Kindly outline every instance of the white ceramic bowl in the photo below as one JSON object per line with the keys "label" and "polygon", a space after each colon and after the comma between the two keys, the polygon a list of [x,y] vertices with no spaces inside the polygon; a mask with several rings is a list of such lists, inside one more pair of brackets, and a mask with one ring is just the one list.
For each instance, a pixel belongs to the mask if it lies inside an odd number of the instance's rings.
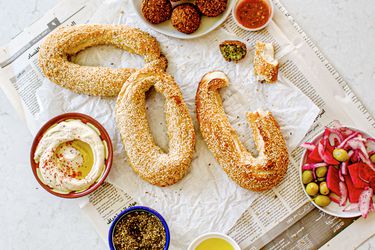
{"label": "white ceramic bowl", "polygon": [[[361,216],[361,214],[359,210],[358,210],[343,212],[343,209],[349,204],[350,204],[348,200],[346,206],[341,206],[341,207],[336,203],[332,201],[329,205],[325,207],[321,207],[316,204],[314,203],[316,202],[311,201],[313,205],[322,211],[330,215],[343,218],[351,218]],[[307,193],[305,189],[305,187],[302,181],[302,167],[305,163],[307,158],[307,149],[305,149],[302,155],[301,160],[299,165],[299,169],[300,183],[303,190],[306,196],[311,200],[311,198]],[[315,144],[322,138],[324,132],[320,133],[316,136],[309,142],[311,142]],[[355,131],[357,131],[361,132],[364,136],[369,137],[371,136],[367,133],[361,130],[346,126],[347,127]]]}
{"label": "white ceramic bowl", "polygon": [[269,25],[269,24],[272,20],[274,12],[274,6],[272,1],[270,0],[263,0],[266,1],[268,3],[270,10],[271,11],[270,16],[267,22],[262,26],[254,29],[248,28],[244,26],[240,23],[239,22],[236,17],[235,12],[238,4],[244,0],[237,0],[233,8],[232,9],[232,15],[235,22],[239,27],[245,30],[250,31],[257,31],[263,29]]}
{"label": "white ceramic bowl", "polygon": [[[147,21],[143,16],[141,11],[141,7],[142,1],[140,0],[130,0],[136,13],[143,22],[148,26],[158,32],[168,36],[177,38],[182,39],[191,39],[203,36],[207,34],[215,29],[224,22],[230,13],[236,1],[237,0],[228,0],[227,9],[220,15],[216,17],[212,17],[202,16],[201,21],[200,27],[194,33],[190,34],[185,34],[175,29],[172,25],[170,19],[164,22],[159,24],[152,24]],[[180,2],[176,3],[172,3],[173,6],[180,4]],[[190,1],[181,1],[181,3],[186,2],[192,2]]]}
{"label": "white ceramic bowl", "polygon": [[211,232],[202,235],[198,237],[191,243],[187,249],[188,250],[195,250],[195,249],[199,244],[205,240],[212,238],[218,238],[226,240],[229,244],[230,243],[234,250],[241,250],[241,249],[237,243],[230,237],[224,234],[216,232]]}

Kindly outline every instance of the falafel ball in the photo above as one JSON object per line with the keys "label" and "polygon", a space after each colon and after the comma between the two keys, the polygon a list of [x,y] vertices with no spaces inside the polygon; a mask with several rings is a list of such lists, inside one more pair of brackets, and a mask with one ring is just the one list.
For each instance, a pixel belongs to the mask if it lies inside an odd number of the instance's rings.
{"label": "falafel ball", "polygon": [[226,9],[228,0],[196,0],[196,4],[201,13],[206,16],[211,17],[215,17],[223,13]]}
{"label": "falafel ball", "polygon": [[177,30],[186,34],[190,34],[194,32],[199,28],[201,19],[199,12],[195,6],[193,4],[189,3],[184,3],[177,6],[173,9],[172,14],[171,20],[172,24]]}
{"label": "falafel ball", "polygon": [[172,6],[170,1],[168,0],[143,0],[141,8],[144,18],[153,24],[158,24],[170,19],[172,11]]}
{"label": "falafel ball", "polygon": [[220,50],[225,60],[229,62],[232,61],[236,62],[236,63],[245,57],[247,53],[247,49],[246,44],[240,41],[234,40],[226,40],[219,45]]}

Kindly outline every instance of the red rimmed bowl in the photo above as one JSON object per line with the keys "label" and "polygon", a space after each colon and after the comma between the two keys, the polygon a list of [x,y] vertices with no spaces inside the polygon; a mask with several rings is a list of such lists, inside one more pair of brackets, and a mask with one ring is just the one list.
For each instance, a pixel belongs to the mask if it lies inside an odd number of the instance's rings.
{"label": "red rimmed bowl", "polygon": [[[30,155],[30,161],[33,173],[35,177],[38,182],[45,190],[54,195],[63,198],[77,198],[82,197],[91,193],[97,189],[104,181],[108,175],[110,171],[112,165],[113,157],[113,148],[111,139],[104,127],[97,121],[93,118],[87,115],[79,113],[67,113],[60,115],[53,118],[43,125],[35,137],[31,148]],[[99,131],[99,135],[104,143],[106,150],[105,168],[103,172],[97,180],[90,186],[85,190],[66,193],[57,191],[45,184],[43,182],[40,178],[38,173],[39,171],[39,164],[35,162],[34,157],[35,152],[39,143],[43,136],[46,131],[54,125],[67,120],[72,120],[72,119],[81,121],[86,124],[89,124],[95,128]]]}

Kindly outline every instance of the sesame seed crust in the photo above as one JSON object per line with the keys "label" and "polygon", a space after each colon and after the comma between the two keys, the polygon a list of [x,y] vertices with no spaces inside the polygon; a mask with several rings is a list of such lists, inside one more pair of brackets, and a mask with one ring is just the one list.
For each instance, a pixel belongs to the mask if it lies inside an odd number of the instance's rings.
{"label": "sesame seed crust", "polygon": [[[115,110],[116,116],[116,125],[121,135],[123,144],[128,157],[128,161],[133,169],[139,176],[153,185],[162,186],[166,186],[174,184],[183,178],[187,172],[191,164],[195,146],[195,134],[192,120],[180,90],[173,77],[158,69],[149,68],[140,70],[133,74],[124,85],[118,97]],[[161,148],[156,145],[152,136],[146,115],[146,100],[145,92],[151,88],[152,86],[165,97],[164,109],[169,140],[169,152],[165,153]]]}
{"label": "sesame seed crust", "polygon": [[218,90],[229,85],[229,81],[226,75],[220,71],[208,72],[204,77],[199,84],[196,96],[196,103],[197,117],[200,127],[200,131],[210,150],[229,177],[239,185],[244,188],[256,191],[263,191],[268,190],[277,185],[285,176],[289,162],[289,158],[285,140],[282,135],[278,124],[270,112],[250,112],[246,114],[248,120],[253,132],[253,136],[256,147],[259,153],[258,157],[254,157],[247,150],[240,141],[238,136],[228,119],[223,108],[221,98]]}
{"label": "sesame seed crust", "polygon": [[277,81],[279,66],[278,61],[276,65],[267,61],[267,60],[263,54],[265,50],[265,48],[267,44],[262,42],[257,41],[255,47],[255,52],[253,64],[254,66],[254,72],[257,77],[262,83],[264,82],[269,83],[273,83]]}
{"label": "sesame seed crust", "polygon": [[63,27],[58,29],[47,37],[40,48],[39,57],[39,65],[46,77],[60,86],[67,88],[79,94],[84,94],[98,96],[116,96],[120,91],[123,83],[138,69],[83,66],[74,63],[70,61],[70,57],[87,48],[92,46],[103,45],[112,45],[124,50],[144,57],[145,67],[155,67],[164,70],[167,68],[167,60],[161,53],[159,45],[156,39],[147,33],[139,29],[123,25],[95,25],[80,25],[69,27]]}

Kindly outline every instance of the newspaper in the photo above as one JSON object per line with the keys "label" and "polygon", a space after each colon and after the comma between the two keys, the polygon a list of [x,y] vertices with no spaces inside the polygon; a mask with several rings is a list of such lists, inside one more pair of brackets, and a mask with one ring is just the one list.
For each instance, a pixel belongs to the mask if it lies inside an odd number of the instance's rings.
{"label": "newspaper", "polygon": [[[284,76],[310,97],[321,110],[319,115],[304,140],[307,141],[323,130],[325,126],[331,126],[334,119],[340,120],[344,124],[362,129],[366,131],[372,131],[375,127],[375,120],[351,90],[346,82],[322,54],[313,42],[293,19],[279,1],[274,1],[275,7],[275,13],[273,23],[266,29],[257,33],[244,32],[236,26],[233,19],[229,18],[224,24],[224,28],[249,42],[254,42],[260,38],[268,40],[280,46],[286,43],[290,45],[290,51],[281,60],[280,69]],[[294,168],[290,168],[287,177],[288,181],[259,197],[243,215],[229,233],[240,245],[244,249],[315,249],[320,247],[352,223],[356,219],[343,219],[327,215],[312,206],[301,189],[298,177],[298,168],[303,150],[298,147],[292,151],[291,158]]]}
{"label": "newspaper", "polygon": [[[216,161],[198,132],[196,137],[195,152],[188,175],[173,186],[161,188],[150,184],[139,178],[128,164],[114,118],[114,106],[115,98],[102,98],[76,94],[53,83],[40,75],[41,82],[35,92],[39,110],[34,115],[33,120],[29,119],[29,124],[33,123],[38,127],[55,115],[68,112],[79,112],[89,114],[104,125],[111,137],[114,148],[114,160],[107,181],[121,188],[137,202],[161,212],[168,223],[171,234],[171,249],[185,249],[191,241],[199,235],[210,231],[227,232],[249,206],[258,194],[242,188],[230,179]],[[278,122],[290,150],[296,147],[310,127],[319,111],[316,105],[296,87],[280,75],[277,84],[263,85],[257,82],[252,71],[250,55],[238,63],[229,63],[224,60],[218,49],[220,42],[227,39],[239,39],[222,29],[218,29],[203,37],[192,40],[180,40],[171,38],[156,32],[139,22],[139,18],[132,10],[128,0],[106,0],[94,12],[86,15],[89,23],[120,23],[142,28],[158,39],[163,53],[169,60],[168,72],[173,75],[180,88],[195,125],[196,131],[199,131],[195,113],[195,98],[197,85],[203,75],[214,69],[225,71],[232,83],[221,91],[224,109],[231,123],[235,128],[244,144],[250,149],[254,148],[251,134],[244,114],[248,111],[263,109],[270,110]],[[71,58],[75,63],[87,65],[113,65],[113,67],[142,67],[141,57],[127,53],[109,46],[94,46]],[[168,140],[166,129],[161,95],[151,90],[147,95],[146,106],[149,125],[157,144],[164,149],[168,149]],[[17,74],[16,63],[7,66]],[[19,76],[12,84],[16,86],[22,82]],[[85,21],[73,20],[77,24]],[[72,25],[71,21],[66,25]],[[102,191],[107,194],[107,190]]]}
{"label": "newspaper", "polygon": [[[372,131],[375,127],[375,121],[351,90],[341,76],[325,58],[314,44],[278,1],[274,1],[275,7],[275,13],[273,21],[267,29],[254,33],[242,31],[236,27],[230,16],[221,28],[241,38],[251,45],[257,40],[270,41],[276,45],[276,53],[281,62],[280,70],[284,79],[297,87],[317,105],[322,110],[303,140],[308,140],[321,131],[325,126],[329,126],[333,120],[338,119],[344,124],[360,128],[366,131]],[[321,213],[310,204],[302,192],[298,179],[298,164],[301,157],[302,150],[297,147],[291,153],[291,162],[286,179],[281,185],[270,191],[261,194],[251,205],[228,233],[238,242],[243,249],[254,249],[263,248],[268,249],[291,248],[315,249],[321,246],[354,221],[353,219],[339,219]],[[99,9],[103,1],[95,0],[65,0],[0,50],[0,70],[1,87],[17,111],[27,124],[33,134],[37,132],[38,126],[35,122],[36,116],[41,113],[41,108],[35,95],[36,91],[43,84],[43,77],[36,63],[39,43],[43,38],[60,25],[73,25],[87,22],[87,16],[91,16]],[[109,224],[118,213],[128,207],[136,204],[135,200],[120,189],[106,182],[102,187],[88,197],[82,206],[84,212],[92,222],[100,235],[106,241]]]}

